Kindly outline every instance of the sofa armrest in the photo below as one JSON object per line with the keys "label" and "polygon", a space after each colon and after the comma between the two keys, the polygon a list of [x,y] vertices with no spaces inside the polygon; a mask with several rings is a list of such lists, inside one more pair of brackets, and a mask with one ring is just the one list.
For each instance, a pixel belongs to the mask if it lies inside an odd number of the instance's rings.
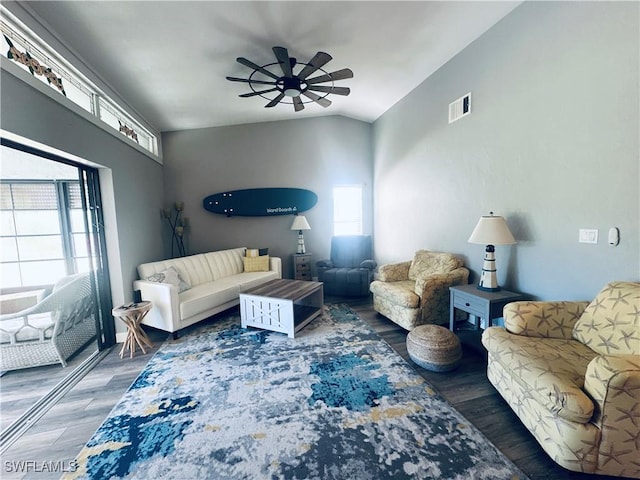
{"label": "sofa armrest", "polygon": [[282,265],[281,258],[279,257],[273,257],[271,256],[269,260],[269,265],[270,271],[274,271],[278,273],[279,274],[279,278],[282,278]]}
{"label": "sofa armrest", "polygon": [[134,290],[140,290],[142,301],[152,301],[153,307],[145,318],[142,323],[156,327],[169,332],[174,332],[180,329],[180,313],[179,308],[180,302],[179,298],[178,287],[173,285],[142,280],[136,280],[134,283]]}
{"label": "sofa armrest", "polygon": [[316,262],[316,267],[319,268],[323,268],[327,269],[329,268],[333,268],[333,264],[331,260],[329,259],[323,259]]}
{"label": "sofa armrest", "polygon": [[384,282],[390,282],[397,281],[408,280],[408,274],[411,261],[407,261],[405,262],[396,263],[381,265],[378,271],[377,279]]}
{"label": "sofa armrest", "polygon": [[509,303],[505,306],[503,311],[505,327],[510,333],[532,337],[568,339],[572,339],[573,327],[588,305],[588,302],[565,301],[521,301]]}
{"label": "sofa armrest", "polygon": [[377,264],[374,260],[368,259],[369,260],[365,260],[360,264],[360,268],[364,268],[369,270],[372,271],[376,268]]}
{"label": "sofa armrest", "polygon": [[610,452],[613,447],[624,447],[624,454],[636,459],[640,458],[640,447],[637,441],[638,423],[640,412],[638,408],[638,401],[640,397],[640,357],[636,355],[598,355],[588,364],[585,377],[584,390],[593,400],[595,404],[595,410],[591,422],[601,429],[602,437],[600,451]]}

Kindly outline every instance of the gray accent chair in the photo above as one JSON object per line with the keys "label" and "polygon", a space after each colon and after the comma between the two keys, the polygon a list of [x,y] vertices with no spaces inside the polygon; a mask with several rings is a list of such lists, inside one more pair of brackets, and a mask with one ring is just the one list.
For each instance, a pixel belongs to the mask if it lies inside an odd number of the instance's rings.
{"label": "gray accent chair", "polygon": [[369,296],[369,285],[373,278],[373,273],[377,264],[372,258],[372,248],[371,235],[359,235],[357,236],[334,236],[331,240],[331,258],[316,262],[319,281],[324,282],[324,294],[343,296]]}
{"label": "gray accent chair", "polygon": [[6,371],[60,363],[64,368],[68,358],[96,336],[95,310],[95,297],[92,292],[91,281],[88,273],[82,273],[61,278],[54,286],[51,293],[35,305],[15,313],[0,315],[0,370]]}

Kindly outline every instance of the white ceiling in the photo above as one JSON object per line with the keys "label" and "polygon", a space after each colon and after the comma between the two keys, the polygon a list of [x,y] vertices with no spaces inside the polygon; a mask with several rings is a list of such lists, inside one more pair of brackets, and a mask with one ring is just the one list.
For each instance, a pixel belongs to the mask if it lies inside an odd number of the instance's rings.
{"label": "white ceiling", "polygon": [[[372,122],[455,55],[517,6],[521,2],[397,1],[225,1],[41,1],[21,4],[51,31],[104,82],[156,130],[166,131],[337,114]],[[354,71],[354,78],[335,82],[352,90],[349,96],[328,95],[332,105],[326,109],[314,103],[307,104],[302,112],[295,113],[291,104],[264,108],[268,101],[261,97],[239,98],[239,94],[251,91],[246,85],[225,80],[226,76],[249,77],[250,69],[235,61],[240,55],[260,65],[275,62],[272,46],[283,46],[301,62],[308,62],[317,51],[328,52],[334,58],[324,68],[329,72],[349,67]]]}

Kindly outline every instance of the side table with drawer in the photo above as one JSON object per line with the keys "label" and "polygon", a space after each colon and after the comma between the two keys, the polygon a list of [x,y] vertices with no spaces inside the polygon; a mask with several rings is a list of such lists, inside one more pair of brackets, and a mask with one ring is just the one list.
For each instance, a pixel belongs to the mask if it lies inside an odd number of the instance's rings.
{"label": "side table with drawer", "polygon": [[303,280],[310,281],[312,280],[311,271],[311,261],[312,255],[309,253],[302,254],[293,254],[294,270],[294,280]]}
{"label": "side table with drawer", "polygon": [[503,316],[503,309],[506,304],[516,301],[526,300],[526,295],[502,289],[496,292],[485,291],[478,289],[475,284],[450,286],[450,330],[454,332],[455,324],[455,308],[461,310],[475,317],[476,330],[480,328],[480,318],[485,319],[487,327],[491,326],[492,320]]}

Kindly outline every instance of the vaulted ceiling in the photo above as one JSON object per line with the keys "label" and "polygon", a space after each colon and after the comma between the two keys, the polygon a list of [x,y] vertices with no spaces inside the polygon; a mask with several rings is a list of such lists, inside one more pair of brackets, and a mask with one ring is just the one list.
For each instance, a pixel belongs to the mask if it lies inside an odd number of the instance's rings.
{"label": "vaulted ceiling", "polygon": [[[521,2],[441,1],[162,1],[33,1],[20,4],[91,70],[90,75],[109,87],[144,120],[159,131],[166,131],[337,114],[372,122],[459,52],[517,6]],[[236,62],[236,57],[244,57],[259,65],[275,63],[272,46],[282,46],[301,62],[307,62],[320,50],[328,53],[334,58],[322,68],[330,72],[348,67],[355,73],[353,78],[334,82],[351,90],[348,96],[328,95],[333,104],[327,108],[310,102],[302,112],[295,112],[291,104],[280,104],[272,108],[264,108],[268,101],[261,97],[241,98],[237,95],[252,91],[244,83],[226,81],[226,76],[247,77],[253,70]],[[11,10],[12,2],[3,2]]]}

